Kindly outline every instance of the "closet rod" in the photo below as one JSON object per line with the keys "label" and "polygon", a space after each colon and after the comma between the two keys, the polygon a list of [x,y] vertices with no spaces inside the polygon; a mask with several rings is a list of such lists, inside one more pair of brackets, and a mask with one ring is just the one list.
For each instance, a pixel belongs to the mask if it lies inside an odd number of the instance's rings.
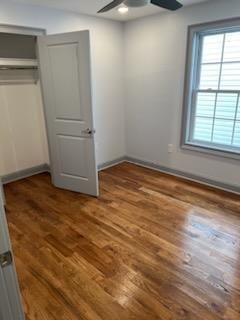
{"label": "closet rod", "polygon": [[37,69],[38,65],[38,64],[37,60],[33,59],[16,59],[0,58],[0,70],[18,70]]}
{"label": "closet rod", "polygon": [[15,67],[11,66],[6,67],[8,66],[0,66],[0,70],[4,70],[2,71],[9,70],[36,70],[38,69],[37,65],[36,67],[19,67],[13,66]]}

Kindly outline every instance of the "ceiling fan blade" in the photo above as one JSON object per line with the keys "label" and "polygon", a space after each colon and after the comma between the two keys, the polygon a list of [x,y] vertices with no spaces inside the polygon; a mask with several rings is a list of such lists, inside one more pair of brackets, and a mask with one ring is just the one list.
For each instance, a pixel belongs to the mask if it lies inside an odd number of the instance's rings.
{"label": "ceiling fan blade", "polygon": [[103,13],[108,11],[118,6],[124,2],[126,0],[115,0],[113,1],[106,6],[97,12],[99,13]]}
{"label": "ceiling fan blade", "polygon": [[151,2],[152,4],[169,10],[174,11],[181,8],[183,5],[177,1],[175,0],[151,0]]}

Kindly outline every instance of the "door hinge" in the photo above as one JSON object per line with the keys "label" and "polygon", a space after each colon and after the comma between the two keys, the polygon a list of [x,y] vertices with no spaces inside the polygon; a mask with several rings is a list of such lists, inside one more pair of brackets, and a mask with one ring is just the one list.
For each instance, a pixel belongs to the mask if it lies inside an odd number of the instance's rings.
{"label": "door hinge", "polygon": [[12,255],[11,251],[7,251],[9,252],[6,252],[2,254],[0,254],[0,266],[3,268],[12,264]]}

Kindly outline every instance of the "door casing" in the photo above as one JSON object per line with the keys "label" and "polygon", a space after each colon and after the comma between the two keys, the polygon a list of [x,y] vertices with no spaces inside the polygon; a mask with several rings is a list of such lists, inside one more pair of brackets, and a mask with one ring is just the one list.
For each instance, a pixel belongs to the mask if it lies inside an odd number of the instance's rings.
{"label": "door casing", "polygon": [[[0,302],[0,318],[6,320],[25,320],[24,315],[18,283],[15,267],[14,258],[11,264],[2,268],[0,265],[0,293],[1,297]],[[12,252],[12,251],[8,229],[5,213],[4,204],[2,193],[0,193],[0,254],[4,253],[8,251]]]}

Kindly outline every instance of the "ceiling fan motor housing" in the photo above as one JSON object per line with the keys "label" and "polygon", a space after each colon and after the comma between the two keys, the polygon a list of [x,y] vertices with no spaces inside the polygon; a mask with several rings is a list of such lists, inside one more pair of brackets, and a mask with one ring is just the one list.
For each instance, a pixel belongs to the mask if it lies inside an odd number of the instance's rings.
{"label": "ceiling fan motor housing", "polygon": [[147,5],[150,3],[150,0],[125,0],[124,3],[126,6],[131,7],[139,7]]}

